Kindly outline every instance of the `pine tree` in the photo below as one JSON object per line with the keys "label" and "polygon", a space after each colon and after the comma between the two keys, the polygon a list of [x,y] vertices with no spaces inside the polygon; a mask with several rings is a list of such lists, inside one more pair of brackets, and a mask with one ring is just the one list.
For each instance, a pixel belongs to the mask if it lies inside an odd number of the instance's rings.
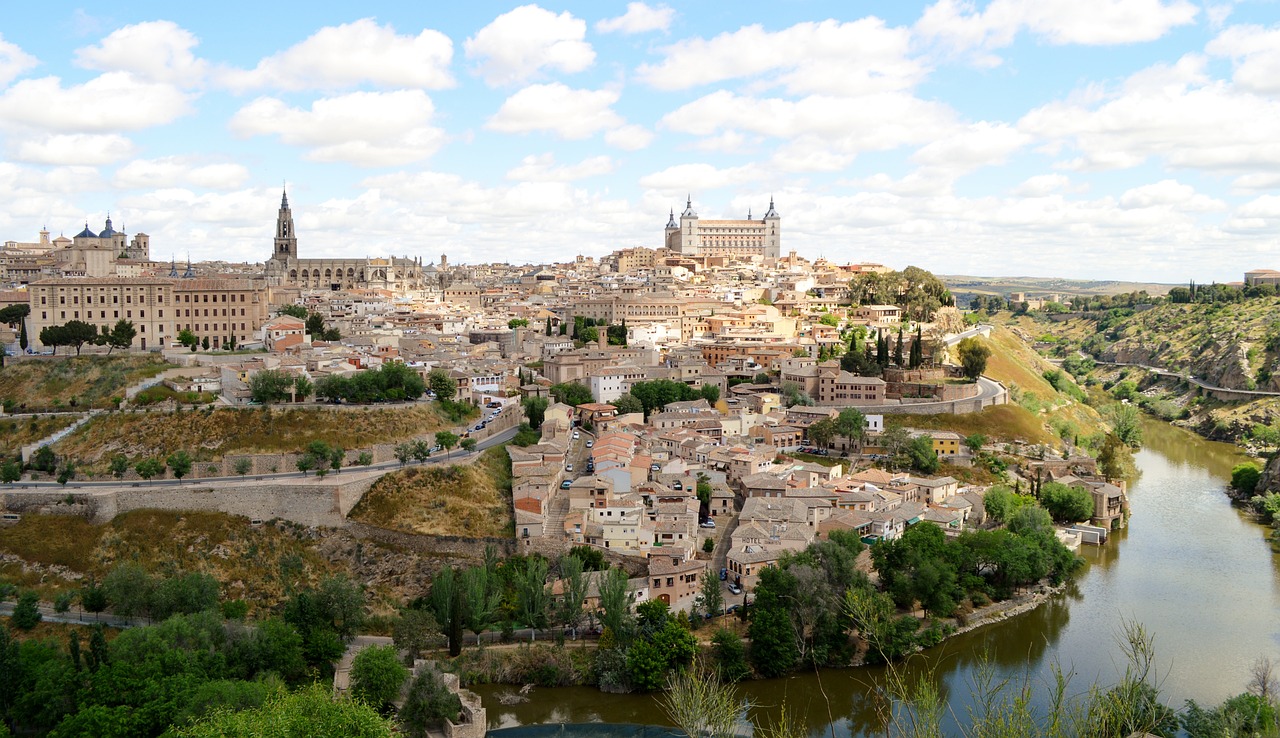
{"label": "pine tree", "polygon": [[903,330],[901,326],[900,326],[898,331],[896,344],[894,352],[893,361],[894,364],[900,367],[903,365],[903,351],[904,347]]}
{"label": "pine tree", "polygon": [[552,336],[552,322],[550,317],[546,317],[545,334],[547,336]]}

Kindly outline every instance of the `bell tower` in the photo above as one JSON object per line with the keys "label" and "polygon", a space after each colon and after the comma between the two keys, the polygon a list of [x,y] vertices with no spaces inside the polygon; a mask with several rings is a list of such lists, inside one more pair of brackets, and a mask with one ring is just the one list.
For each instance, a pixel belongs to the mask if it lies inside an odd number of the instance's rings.
{"label": "bell tower", "polygon": [[287,192],[284,192],[278,213],[276,231],[274,241],[273,259],[280,260],[289,260],[297,258],[297,240],[292,216],[287,197]]}

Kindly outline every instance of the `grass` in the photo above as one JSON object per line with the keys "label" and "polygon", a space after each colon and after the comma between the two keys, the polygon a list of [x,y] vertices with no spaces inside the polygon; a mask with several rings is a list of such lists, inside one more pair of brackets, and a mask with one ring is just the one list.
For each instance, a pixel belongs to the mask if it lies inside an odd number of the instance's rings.
{"label": "grass", "polygon": [[209,404],[216,400],[216,395],[211,392],[178,392],[163,384],[147,388],[136,395],[131,402],[138,406],[146,406],[171,401],[183,404]]}
{"label": "grass", "polygon": [[144,458],[163,458],[180,449],[189,452],[197,462],[216,461],[229,454],[294,452],[317,440],[348,449],[366,448],[373,444],[398,442],[447,427],[432,403],[398,408],[372,408],[353,410],[322,408],[253,409],[213,408],[177,412],[111,413],[97,417],[63,439],[53,449],[60,455],[78,459],[88,471],[105,472],[108,458],[121,452],[134,461]]}
{"label": "grass", "polygon": [[1012,404],[987,407],[979,413],[959,414],[908,415],[886,415],[886,422],[917,429],[954,431],[965,436],[981,434],[991,439],[1006,441],[1023,440],[1032,443],[1055,443],[1055,437],[1045,426],[1043,419],[1020,406]]}
{"label": "grass", "polygon": [[55,432],[72,424],[79,416],[72,414],[66,414],[24,419],[14,419],[0,420],[0,457],[16,456],[22,447],[45,438]]}
{"label": "grass", "polygon": [[270,523],[251,528],[242,518],[215,512],[184,512],[143,510],[124,513],[105,525],[94,525],[79,517],[24,515],[20,523],[0,528],[0,551],[19,557],[28,567],[12,561],[0,567],[0,580],[38,589],[45,600],[52,600],[56,593],[78,588],[80,575],[102,580],[117,563],[135,560],[156,576],[170,576],[178,572],[201,571],[214,576],[222,585],[224,599],[245,599],[254,608],[272,607],[282,601],[293,588],[314,583],[335,568],[317,553],[311,541],[288,523]]}
{"label": "grass", "polygon": [[126,388],[173,367],[158,357],[149,355],[121,355],[117,356],[86,356],[47,360],[29,360],[6,366],[0,373],[0,400],[18,409],[45,409],[58,407],[104,408],[113,406],[112,397],[121,396]]}
{"label": "grass", "polygon": [[420,534],[476,537],[485,536],[505,536],[513,534],[510,463],[504,447],[497,447],[485,450],[472,465],[413,467],[385,475],[366,493],[350,514],[351,519],[385,528]]}

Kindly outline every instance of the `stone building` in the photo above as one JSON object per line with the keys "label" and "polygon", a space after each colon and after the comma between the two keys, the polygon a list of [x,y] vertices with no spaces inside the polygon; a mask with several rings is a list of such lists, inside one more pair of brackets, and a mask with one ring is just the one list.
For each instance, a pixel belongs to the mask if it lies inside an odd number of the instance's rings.
{"label": "stone building", "polygon": [[665,245],[669,252],[680,255],[741,258],[759,257],[763,259],[779,259],[781,249],[780,244],[781,230],[780,217],[771,198],[768,210],[762,219],[754,220],[749,212],[745,220],[701,220],[693,208],[690,197],[678,223],[672,209],[665,230]]}
{"label": "stone building", "polygon": [[299,259],[298,240],[286,191],[283,195],[278,213],[272,257],[266,263],[266,273],[270,284],[314,290],[351,290],[374,289],[394,291],[419,290],[432,286],[424,276],[424,269],[420,259],[404,257],[380,257],[321,259]]}

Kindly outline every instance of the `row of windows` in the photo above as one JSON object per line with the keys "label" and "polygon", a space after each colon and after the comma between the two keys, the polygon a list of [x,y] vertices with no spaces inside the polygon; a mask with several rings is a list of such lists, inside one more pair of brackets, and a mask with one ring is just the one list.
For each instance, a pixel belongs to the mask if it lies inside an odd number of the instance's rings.
{"label": "row of windows", "polygon": [[[213,302],[247,302],[247,294],[223,294],[221,295],[213,295]],[[175,302],[191,303],[193,295],[187,294],[180,296],[175,296]],[[194,295],[197,299],[193,301],[199,303],[207,303],[211,302],[209,294],[202,295]],[[165,304],[164,293],[159,293],[154,300],[155,304]],[[105,304],[107,295],[101,293],[104,289],[100,288],[99,303]],[[93,294],[89,294],[85,295],[85,304],[93,304]],[[80,304],[80,296],[77,294],[72,295],[72,304]],[[119,295],[114,293],[111,297],[111,301],[114,305],[119,303]],[[126,304],[132,304],[133,300],[133,294],[125,294]],[[67,304],[65,295],[59,295],[59,304],[63,305]],[[43,293],[40,299],[40,304],[47,304],[47,298]],[[139,304],[143,304],[146,300],[144,295],[139,294]],[[221,300],[217,299],[221,296]]]}

